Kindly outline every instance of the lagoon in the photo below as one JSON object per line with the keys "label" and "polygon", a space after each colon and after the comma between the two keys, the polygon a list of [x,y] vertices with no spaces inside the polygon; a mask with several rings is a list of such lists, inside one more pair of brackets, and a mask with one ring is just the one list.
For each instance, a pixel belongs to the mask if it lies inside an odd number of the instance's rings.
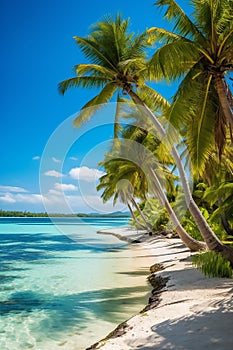
{"label": "lagoon", "polygon": [[129,245],[112,236],[96,234],[98,230],[128,226],[128,218],[0,218],[0,350],[6,350],[10,349],[19,350],[33,349],[38,350],[56,349],[73,350],[82,350],[104,337],[121,322],[140,311],[147,302],[150,288],[145,277],[149,274],[150,259],[146,257],[142,247],[137,245]]}

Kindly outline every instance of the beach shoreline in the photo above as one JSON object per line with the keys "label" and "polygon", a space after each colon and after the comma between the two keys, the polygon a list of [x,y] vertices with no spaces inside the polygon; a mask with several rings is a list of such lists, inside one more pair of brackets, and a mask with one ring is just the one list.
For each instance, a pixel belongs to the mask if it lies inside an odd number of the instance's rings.
{"label": "beach shoreline", "polygon": [[163,270],[150,274],[155,277],[167,282],[157,291],[152,291],[151,296],[155,298],[155,302],[149,303],[141,312],[125,321],[103,339],[85,349],[87,350],[99,349],[104,350],[142,350],[167,349],[200,350],[208,348],[219,350],[232,350],[231,331],[231,324],[233,320],[233,279],[208,278],[192,266],[191,252],[186,248],[178,238],[169,239],[161,236],[150,236],[144,232],[138,231],[131,228],[120,228],[113,230],[100,230],[98,234],[111,234],[122,240],[132,243],[140,243],[154,253],[154,263],[163,266]]}

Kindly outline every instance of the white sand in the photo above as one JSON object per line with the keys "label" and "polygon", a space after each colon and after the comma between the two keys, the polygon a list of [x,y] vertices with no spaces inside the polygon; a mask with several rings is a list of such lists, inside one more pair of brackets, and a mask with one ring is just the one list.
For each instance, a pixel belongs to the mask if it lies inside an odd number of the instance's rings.
{"label": "white sand", "polygon": [[[131,349],[138,350],[170,349],[179,350],[200,350],[204,349],[219,350],[233,350],[233,279],[207,278],[199,271],[192,267],[191,260],[191,255],[188,249],[185,248],[179,239],[169,239],[161,238],[150,238],[142,244],[150,253],[153,248],[154,263],[162,263],[166,269],[156,274],[165,277],[169,277],[165,290],[160,294],[161,300],[157,307],[129,319],[126,324],[125,334],[118,337],[100,341],[95,349],[108,350],[127,350]],[[138,237],[137,232],[130,230],[122,229],[118,229],[111,233],[119,236],[126,235],[131,241]]]}

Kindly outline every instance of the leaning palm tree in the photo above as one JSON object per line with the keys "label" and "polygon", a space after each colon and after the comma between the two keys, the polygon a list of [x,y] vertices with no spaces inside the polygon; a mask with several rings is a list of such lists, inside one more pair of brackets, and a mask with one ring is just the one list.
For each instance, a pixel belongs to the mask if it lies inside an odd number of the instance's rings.
{"label": "leaning palm tree", "polygon": [[[122,20],[118,14],[116,20],[108,19],[95,25],[87,38],[74,37],[86,57],[93,62],[89,64],[80,64],[76,66],[76,77],[64,81],[59,84],[59,90],[63,95],[69,87],[96,87],[101,88],[101,92],[86,104],[75,121],[76,126],[78,126],[90,117],[93,109],[88,107],[93,106],[100,107],[104,103],[109,101],[117,91],[119,97],[121,93],[128,94],[142,114],[151,120],[159,135],[159,137],[165,139],[168,135],[165,128],[161,124],[154,114],[145,104],[137,93],[138,89],[157,101],[157,105],[161,108],[166,108],[168,104],[166,100],[145,84],[145,35],[135,36],[129,34],[128,27],[129,21]],[[170,149],[178,168],[185,195],[186,204],[194,218],[197,225],[209,249],[221,252],[225,256],[233,263],[233,250],[223,244],[216,236],[207,223],[193,199],[185,172],[180,158],[175,146],[174,139],[167,141],[171,143]]]}
{"label": "leaning palm tree", "polygon": [[[143,173],[139,167],[136,172],[133,164],[121,159],[110,156],[110,154],[107,154],[104,161],[99,164],[104,168],[106,173],[100,178],[100,182],[97,187],[97,190],[103,190],[101,196],[104,202],[106,202],[113,197],[113,204],[115,205],[118,200],[126,204],[133,218],[140,228],[145,229],[151,231],[153,228],[146,218],[143,212],[140,208],[135,199],[136,192],[139,197],[145,199],[147,189],[145,187],[147,182],[142,181]],[[132,207],[136,209],[144,224],[145,225],[141,225],[134,214]]]}
{"label": "leaning palm tree", "polygon": [[179,86],[172,104],[167,113],[167,117],[171,123],[180,129],[184,129],[186,135],[193,166],[193,171],[198,175],[202,175],[206,163],[216,144],[221,157],[226,141],[226,129],[233,126],[233,100],[229,82],[230,75],[233,70],[233,0],[190,0],[194,10],[190,18],[174,0],[158,0],[154,3],[160,8],[165,10],[164,17],[175,25],[173,31],[155,27],[148,30],[150,42],[156,42],[159,46],[150,60],[149,67],[151,78],[156,79],[165,79],[170,81],[179,80]]}
{"label": "leaning palm tree", "polygon": [[[206,248],[205,242],[199,242],[192,238],[184,229],[181,225],[166,196],[162,187],[161,182],[157,175],[158,171],[154,171],[150,161],[146,162],[145,153],[142,157],[143,150],[139,150],[138,144],[135,142],[136,154],[140,154],[144,164],[138,164],[138,156],[134,157],[135,161],[127,159],[131,158],[133,145],[130,143],[130,156],[127,157],[125,150],[120,150],[118,158],[115,153],[114,157],[109,154],[107,158],[102,163],[107,173],[100,178],[100,183],[97,187],[98,190],[103,189],[102,197],[105,202],[114,196],[114,203],[118,198],[128,205],[131,202],[138,212],[147,228],[151,231],[152,227],[147,221],[143,212],[138,205],[134,198],[135,196],[144,200],[148,199],[145,190],[156,196],[162,205],[165,207],[168,214],[175,229],[183,243],[192,251],[199,251]],[[119,158],[123,155],[123,158]]]}

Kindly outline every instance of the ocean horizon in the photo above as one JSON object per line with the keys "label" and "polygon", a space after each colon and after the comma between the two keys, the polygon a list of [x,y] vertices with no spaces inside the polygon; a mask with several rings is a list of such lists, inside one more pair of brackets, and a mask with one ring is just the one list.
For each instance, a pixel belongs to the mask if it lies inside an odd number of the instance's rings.
{"label": "ocean horizon", "polygon": [[65,218],[27,218],[0,218],[0,237],[1,241],[0,252],[0,335],[0,350],[24,350],[28,349],[41,350],[54,350],[58,349],[71,350],[82,350],[105,336],[121,322],[140,311],[147,302],[150,288],[145,277],[149,274],[149,261],[141,256],[140,249],[137,245],[130,245],[110,235],[96,234],[99,230],[123,227],[128,225],[129,218]]}

